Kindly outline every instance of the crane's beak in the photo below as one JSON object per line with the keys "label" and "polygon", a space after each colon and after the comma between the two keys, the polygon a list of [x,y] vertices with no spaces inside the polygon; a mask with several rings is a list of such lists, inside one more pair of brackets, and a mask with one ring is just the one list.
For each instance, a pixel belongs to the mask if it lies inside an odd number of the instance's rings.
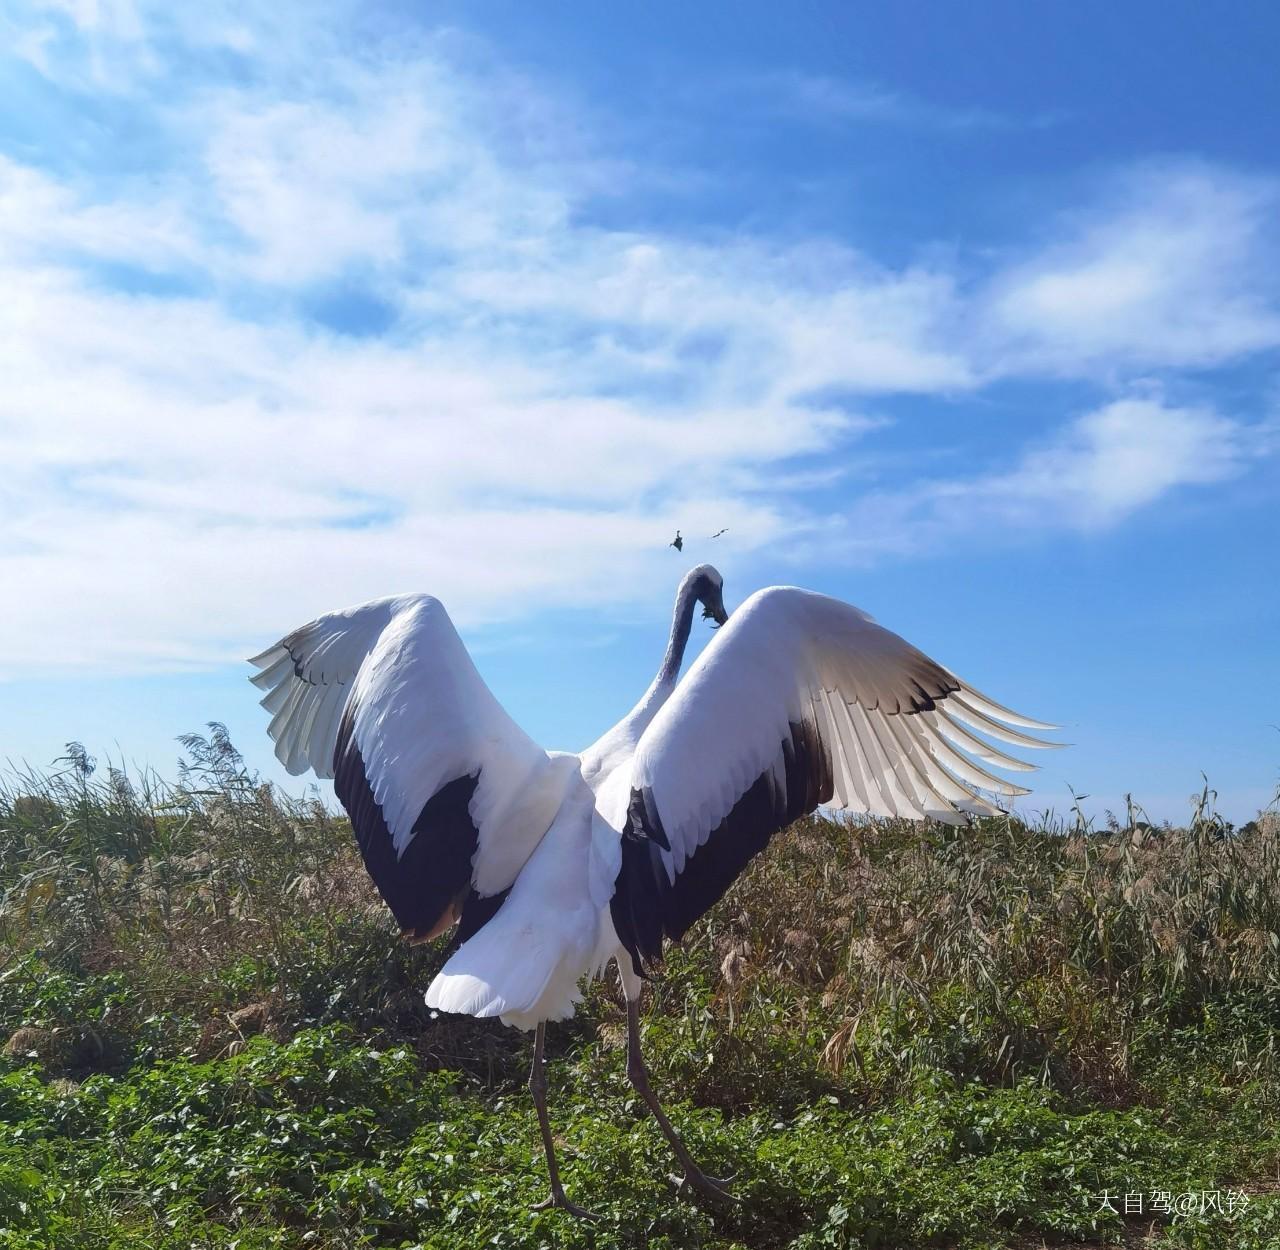
{"label": "crane's beak", "polygon": [[704,602],[702,614],[704,619],[710,619],[714,621],[713,628],[718,628],[727,622],[728,614],[724,607],[721,594],[717,593],[714,599],[709,602]]}

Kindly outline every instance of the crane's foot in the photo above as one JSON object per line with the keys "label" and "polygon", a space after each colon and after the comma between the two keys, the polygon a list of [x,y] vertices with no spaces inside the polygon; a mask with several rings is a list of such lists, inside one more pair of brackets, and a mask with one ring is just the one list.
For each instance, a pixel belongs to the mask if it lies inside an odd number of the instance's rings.
{"label": "crane's foot", "polygon": [[733,1178],[716,1178],[708,1176],[696,1167],[686,1169],[684,1176],[672,1174],[669,1178],[681,1195],[693,1190],[712,1200],[724,1202],[737,1202],[738,1200],[730,1188]]}
{"label": "crane's foot", "polygon": [[552,1209],[560,1209],[577,1218],[592,1221],[599,1221],[601,1217],[575,1204],[568,1200],[562,1189],[556,1188],[547,1198],[531,1206],[531,1211],[536,1211]]}

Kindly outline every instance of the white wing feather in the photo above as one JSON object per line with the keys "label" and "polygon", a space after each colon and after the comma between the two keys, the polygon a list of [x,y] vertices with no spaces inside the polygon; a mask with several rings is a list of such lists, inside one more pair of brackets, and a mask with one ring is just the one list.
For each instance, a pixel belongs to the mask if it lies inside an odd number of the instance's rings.
{"label": "white wing feather", "polygon": [[1028,792],[980,768],[975,759],[1003,768],[1030,768],[971,733],[972,728],[1008,744],[1026,747],[1054,746],[1007,727],[1053,728],[1011,712],[973,689],[856,608],[829,597],[789,587],[772,587],[749,597],[707,647],[641,737],[630,777],[635,790],[649,789],[671,850],[663,853],[672,879],[754,782],[768,770],[783,778],[781,747],[795,722],[812,724],[830,755],[835,806],[884,816],[929,817],[956,823],[967,813],[990,814],[999,811],[979,790],[1011,796]]}
{"label": "white wing feather", "polygon": [[[317,777],[331,779],[338,724],[357,673],[394,615],[416,602],[421,595],[386,598],[329,613],[297,629],[249,661],[262,670],[249,679],[267,693],[260,704],[274,714],[268,731],[276,745],[275,754],[291,775],[300,775],[310,768]],[[311,730],[304,738],[297,732],[306,721]]]}
{"label": "white wing feather", "polygon": [[269,728],[279,760],[295,776],[310,767],[319,777],[333,777],[335,749],[344,712],[349,718],[368,782],[398,854],[403,854],[426,802],[445,785],[463,776],[479,776],[468,810],[479,837],[472,882],[482,896],[508,887],[558,810],[570,768],[563,757],[552,758],[520,729],[485,685],[441,603],[428,595],[405,595],[330,613],[296,630],[250,661],[263,670],[252,679],[268,692],[261,703],[275,714]]}

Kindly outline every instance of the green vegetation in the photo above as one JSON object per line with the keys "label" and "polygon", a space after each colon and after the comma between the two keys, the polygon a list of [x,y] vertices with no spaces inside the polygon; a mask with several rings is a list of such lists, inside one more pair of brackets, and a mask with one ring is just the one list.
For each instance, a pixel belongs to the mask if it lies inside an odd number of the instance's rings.
{"label": "green vegetation", "polygon": [[[1280,1201],[1268,1196],[1280,1165],[1280,824],[1272,814],[1235,831],[1213,814],[1207,793],[1185,829],[1151,827],[1136,809],[1096,832],[1079,816],[1037,827],[996,819],[961,830],[883,822],[804,821],[781,837],[652,982],[645,1035],[656,1087],[709,1172],[737,1177],[732,1207],[699,1204],[673,1194],[667,1148],[624,1079],[624,1013],[612,983],[595,984],[576,1020],[549,1031],[552,1116],[570,1196],[603,1217],[594,1225],[527,1209],[547,1187],[536,1125],[525,1089],[528,1039],[493,1022],[431,1018],[421,1000],[443,947],[407,948],[363,875],[346,826],[316,803],[288,801],[250,775],[219,727],[186,743],[190,759],[175,787],[94,765],[75,747],[56,773],[12,777],[0,804],[0,1246],[68,1250],[404,1247],[1034,1247],[1138,1240],[1199,1250],[1280,1247]],[[1101,1195],[1231,1191],[1252,1195],[1242,1213],[1125,1219],[1102,1209]]]}

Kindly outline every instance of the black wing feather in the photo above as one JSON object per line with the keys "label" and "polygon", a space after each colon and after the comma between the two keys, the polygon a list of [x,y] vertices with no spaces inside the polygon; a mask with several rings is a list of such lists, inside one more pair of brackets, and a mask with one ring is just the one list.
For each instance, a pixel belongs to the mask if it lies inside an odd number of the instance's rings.
{"label": "black wing feather", "polygon": [[413,835],[402,855],[397,854],[381,809],[372,792],[353,732],[353,710],[348,706],[340,724],[334,758],[334,784],[337,797],[349,815],[366,868],[407,938],[422,941],[436,930],[452,906],[455,915],[464,911],[470,890],[472,860],[478,844],[478,831],[470,816],[469,805],[478,781],[478,774],[461,776],[445,784],[426,802],[412,829]]}
{"label": "black wing feather", "polygon": [[653,797],[647,789],[632,791],[622,843],[622,861],[611,905],[612,922],[639,975],[660,960],[663,937],[679,941],[688,929],[721,899],[752,858],[767,846],[773,834],[830,800],[835,790],[831,754],[811,722],[790,722],[788,737],[779,744],[786,789],[779,787],[773,767],[761,774],[671,881],[660,849],[670,849]]}

